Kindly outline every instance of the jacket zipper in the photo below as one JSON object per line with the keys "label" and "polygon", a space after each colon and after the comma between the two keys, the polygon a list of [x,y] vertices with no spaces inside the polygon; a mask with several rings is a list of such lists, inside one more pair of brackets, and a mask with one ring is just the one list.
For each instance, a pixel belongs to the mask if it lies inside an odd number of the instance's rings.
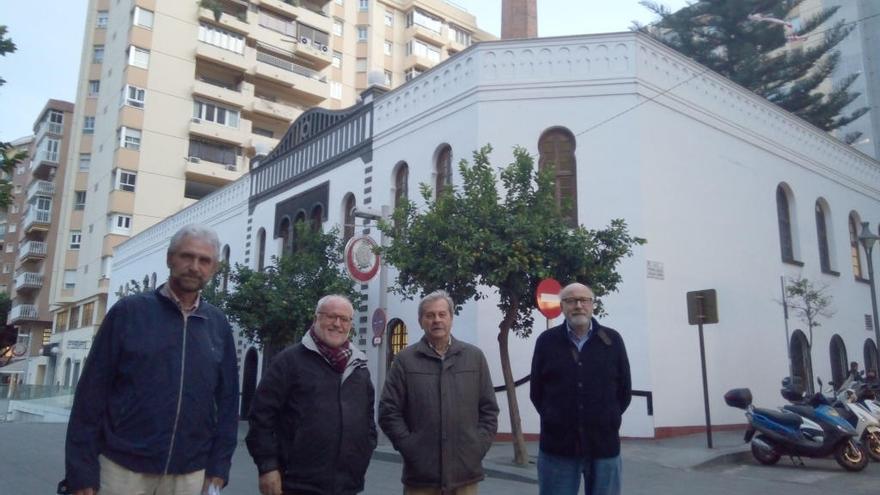
{"label": "jacket zipper", "polygon": [[173,451],[174,444],[180,416],[182,401],[182,396],[184,383],[185,367],[186,343],[188,318],[182,314],[183,318],[182,346],[181,359],[180,381],[179,388],[176,412],[172,432],[168,455],[166,460],[166,464],[163,472],[163,476],[168,474]]}

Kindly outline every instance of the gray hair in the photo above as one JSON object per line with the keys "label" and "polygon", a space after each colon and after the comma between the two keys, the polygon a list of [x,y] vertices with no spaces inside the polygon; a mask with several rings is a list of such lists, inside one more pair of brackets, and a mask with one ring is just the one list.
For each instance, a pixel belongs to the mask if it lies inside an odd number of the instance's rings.
{"label": "gray hair", "polygon": [[220,255],[220,242],[216,231],[209,227],[196,224],[189,224],[178,230],[172,237],[166,254],[170,255],[176,252],[185,238],[194,238],[208,243],[213,247],[214,253],[214,261],[219,261]]}
{"label": "gray hair", "polygon": [[455,305],[453,300],[445,290],[436,290],[423,297],[420,302],[418,308],[418,317],[420,321],[424,312],[424,306],[437,300],[444,300],[447,302],[450,314],[451,316],[454,312]]}
{"label": "gray hair", "polygon": [[347,296],[339,294],[329,294],[331,295],[326,295],[320,298],[316,305],[315,314],[317,316],[322,306],[328,302],[332,299],[340,299],[346,302],[352,309],[352,316],[354,316],[354,309],[353,304]]}
{"label": "gray hair", "polygon": [[595,299],[595,293],[589,285],[577,282],[573,282],[563,287],[560,293],[560,299],[564,299],[567,294],[574,288],[578,286],[582,286],[588,289]]}

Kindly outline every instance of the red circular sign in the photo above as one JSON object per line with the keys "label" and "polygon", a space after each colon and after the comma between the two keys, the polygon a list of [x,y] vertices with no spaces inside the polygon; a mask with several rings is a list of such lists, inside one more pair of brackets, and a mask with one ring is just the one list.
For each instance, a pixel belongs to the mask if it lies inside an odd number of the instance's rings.
{"label": "red circular sign", "polygon": [[381,308],[377,308],[372,315],[372,327],[375,338],[376,337],[382,338],[385,329],[386,323],[386,315],[385,311]]}
{"label": "red circular sign", "polygon": [[548,319],[552,319],[557,317],[562,313],[560,295],[562,287],[559,282],[552,278],[548,278],[541,281],[538,285],[536,291],[536,303],[540,312]]}
{"label": "red circular sign", "polygon": [[368,236],[363,236],[350,239],[346,245],[345,250],[345,260],[346,268],[352,278],[357,281],[362,282],[368,282],[378,273],[380,265],[380,256],[374,252],[379,247],[374,240]]}

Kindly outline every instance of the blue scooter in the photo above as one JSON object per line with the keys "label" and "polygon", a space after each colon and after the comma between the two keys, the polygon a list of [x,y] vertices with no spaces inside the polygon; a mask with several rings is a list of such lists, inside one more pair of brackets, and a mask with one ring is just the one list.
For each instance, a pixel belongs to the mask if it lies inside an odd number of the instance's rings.
{"label": "blue scooter", "polygon": [[[787,406],[783,411],[753,407],[752,402],[752,395],[748,387],[729,390],[724,397],[729,406],[744,409],[749,425],[745,435],[745,441],[750,443],[752,455],[762,464],[771,465],[777,463],[782,456],[819,458],[833,455],[838,464],[848,471],[861,471],[868,465],[868,456],[859,442],[856,430],[831,407],[819,393],[810,400],[809,405],[801,406]],[[784,396],[793,398],[797,391],[783,389]]]}

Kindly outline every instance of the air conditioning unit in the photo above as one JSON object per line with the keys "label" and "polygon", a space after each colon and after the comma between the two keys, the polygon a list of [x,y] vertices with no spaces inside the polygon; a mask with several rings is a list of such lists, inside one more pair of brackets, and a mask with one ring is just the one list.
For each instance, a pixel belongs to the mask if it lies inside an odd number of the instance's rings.
{"label": "air conditioning unit", "polygon": [[235,171],[237,170],[237,166],[233,164],[228,164],[227,166],[226,164],[226,169],[230,171]]}
{"label": "air conditioning unit", "polygon": [[305,44],[303,45],[308,45],[310,42],[309,38],[308,38],[304,36],[300,38],[300,43]]}
{"label": "air conditioning unit", "polygon": [[327,51],[328,53],[328,46],[325,45],[321,47],[321,51],[326,53]]}
{"label": "air conditioning unit", "polygon": [[191,156],[187,157],[187,161],[188,161],[192,163],[200,163],[200,158],[194,156]]}
{"label": "air conditioning unit", "polygon": [[191,121],[192,123],[199,124],[201,122],[200,118],[192,118]]}

